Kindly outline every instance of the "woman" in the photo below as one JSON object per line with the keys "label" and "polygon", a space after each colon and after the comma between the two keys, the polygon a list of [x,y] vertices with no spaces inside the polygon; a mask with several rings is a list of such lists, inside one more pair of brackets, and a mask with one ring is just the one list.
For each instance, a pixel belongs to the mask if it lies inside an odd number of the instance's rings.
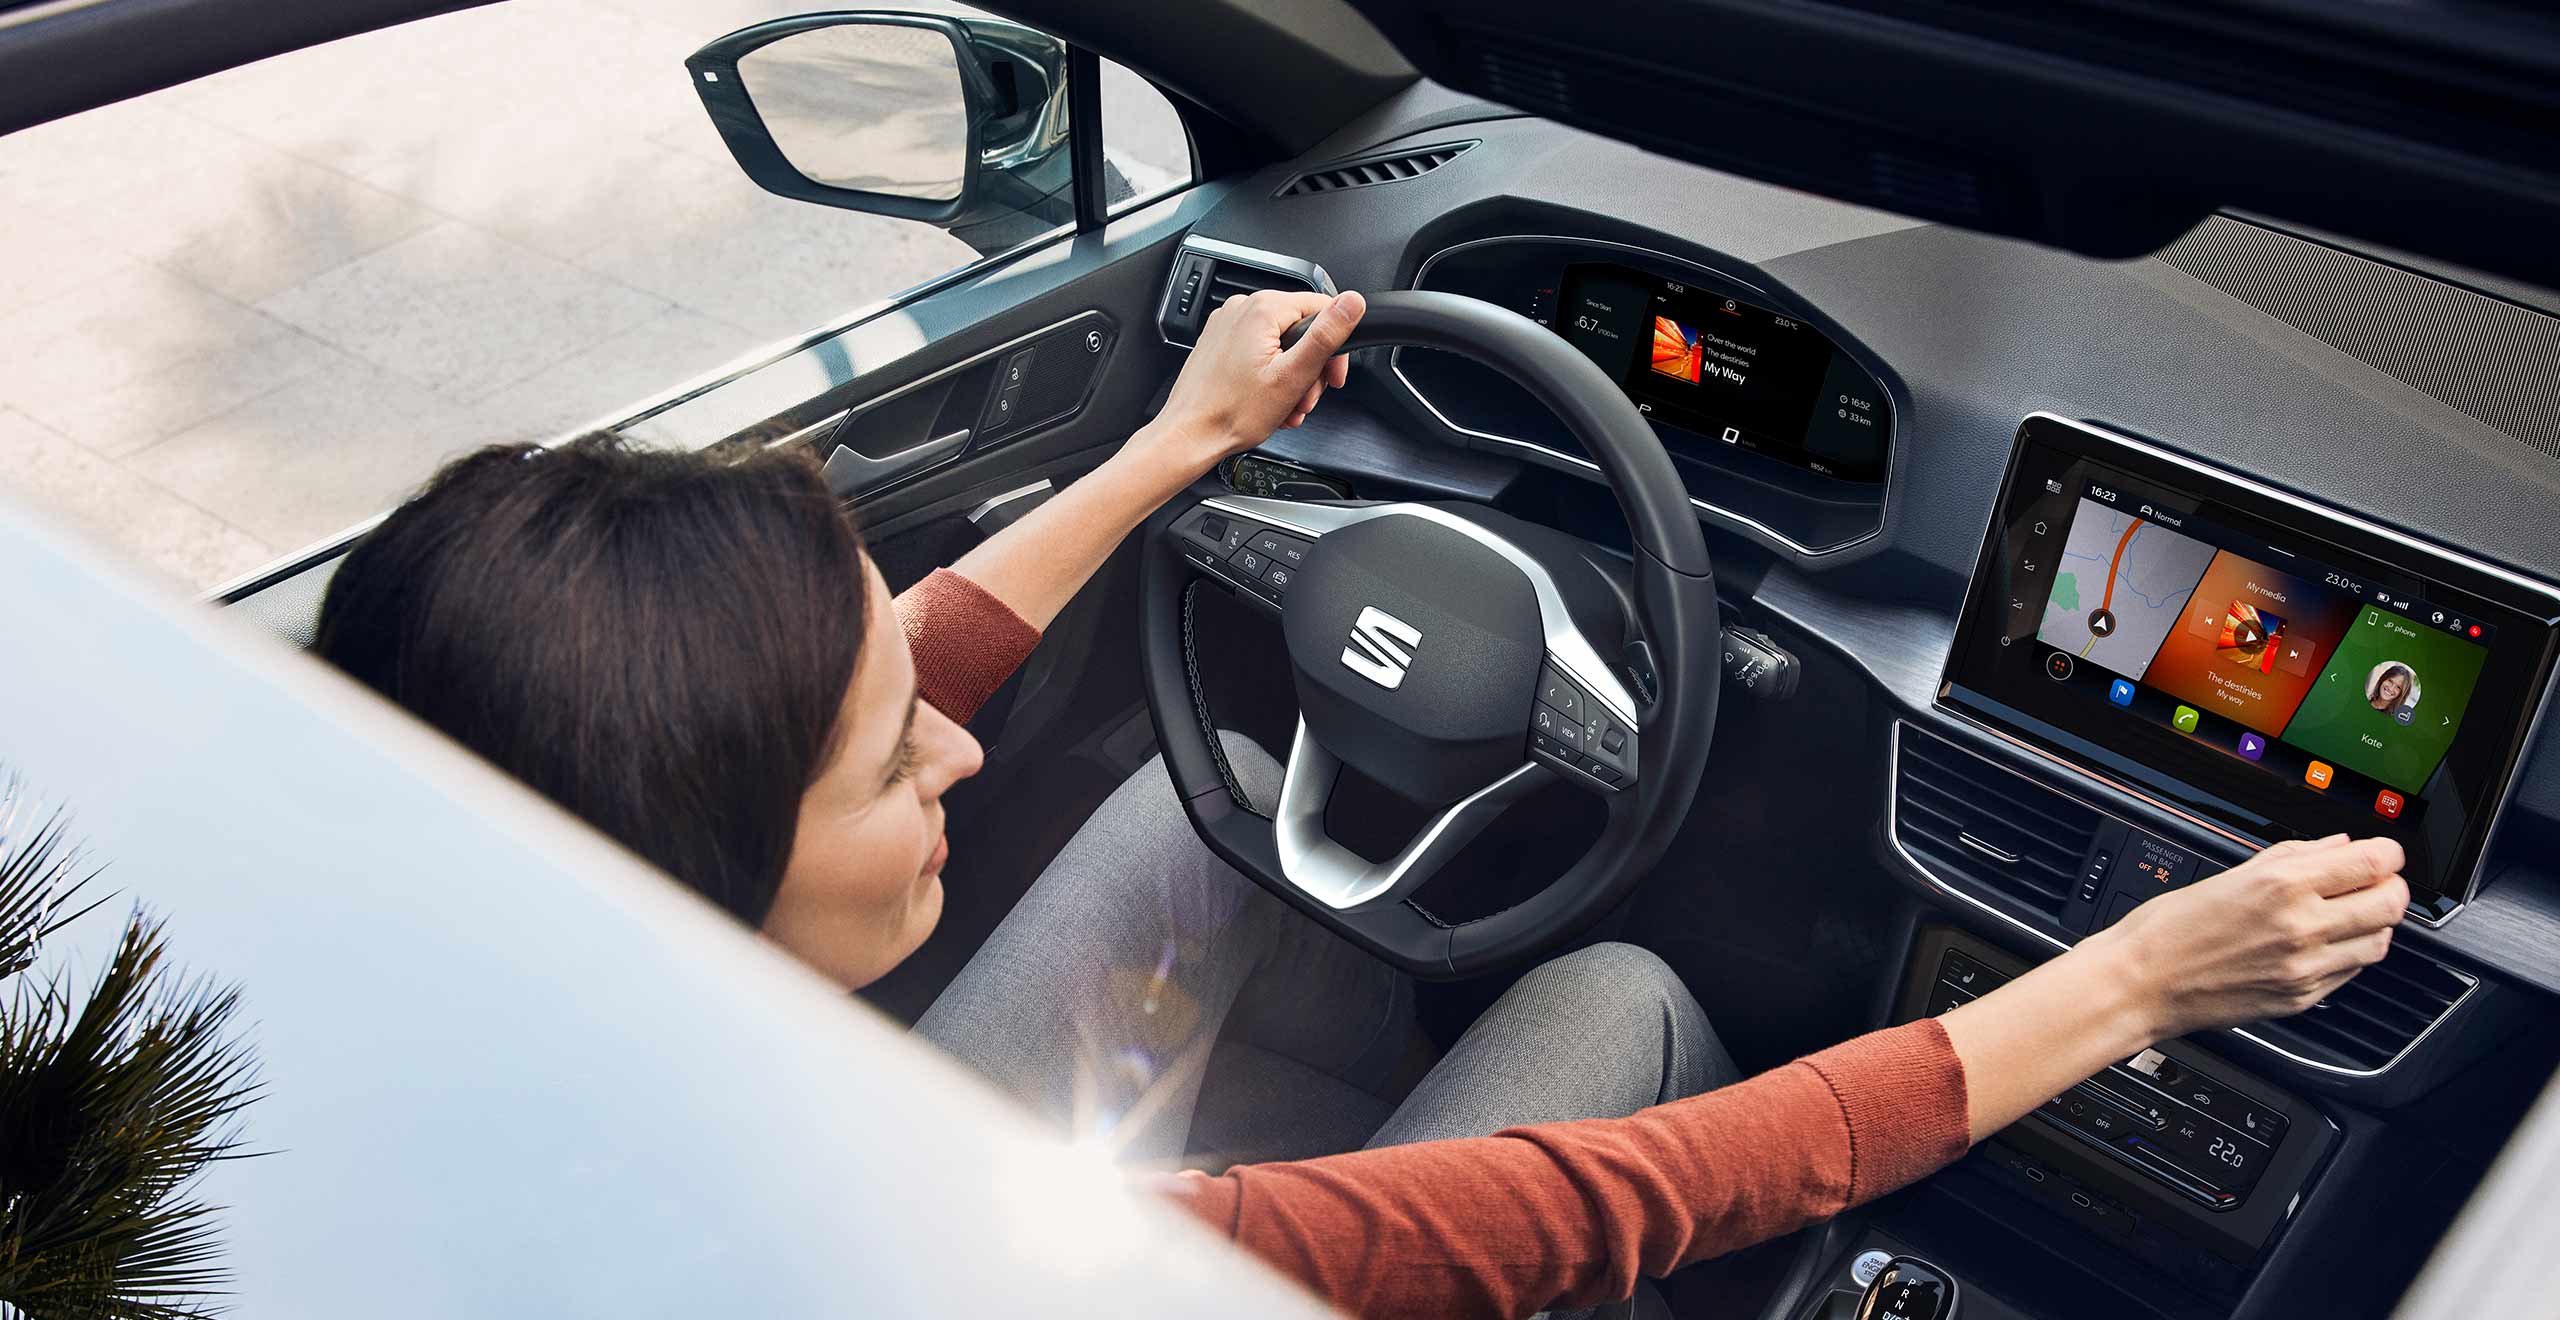
{"label": "woman", "polygon": [[[1511,1315],[1625,1299],[1639,1279],[1810,1223],[1927,1174],[2069,1085],[2160,1038],[2304,1009],[2383,954],[2407,898],[2389,840],[2286,843],[2225,874],[2151,901],[2109,931],[1943,1018],[1880,1031],[1740,1083],[1692,999],[1655,958],[1620,946],[1590,948],[1531,972],[1434,1065],[1412,1024],[1409,985],[1221,865],[1194,838],[1159,766],[1123,785],[1041,878],[917,1029],[1044,1112],[1142,1157],[1194,1150],[1193,1116],[1321,1117],[1322,1122],[1239,1127],[1256,1151],[1349,1152],[1168,1179],[1166,1194],[1342,1307],[1360,1313]],[[316,647],[324,656],[585,818],[843,985],[862,986],[911,953],[938,918],[945,857],[941,795],[980,764],[962,722],[1028,652],[1055,613],[1142,517],[1226,456],[1304,418],[1345,369],[1335,354],[1362,312],[1360,299],[1268,293],[1220,307],[1157,419],[1047,505],[894,601],[805,456],[711,457],[631,452],[608,442],[491,450],[457,461],[353,550],[329,588]],[[1230,749],[1248,786],[1267,793],[1276,768],[1240,740]],[[1283,351],[1281,330],[1320,312],[1301,344]]]}
{"label": "woman", "polygon": [[2369,700],[2373,710],[2387,713],[2396,710],[2410,695],[2415,679],[2414,672],[2406,665],[2396,662],[2388,662],[2375,681]]}

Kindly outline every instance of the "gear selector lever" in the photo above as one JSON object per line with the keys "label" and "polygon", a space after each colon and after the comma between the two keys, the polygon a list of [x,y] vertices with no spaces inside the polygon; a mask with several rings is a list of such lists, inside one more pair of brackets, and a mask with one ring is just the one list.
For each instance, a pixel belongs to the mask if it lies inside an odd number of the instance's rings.
{"label": "gear selector lever", "polygon": [[1855,1320],[1956,1320],[1959,1288],[1953,1276],[1912,1256],[1896,1256],[1877,1273],[1855,1311]]}

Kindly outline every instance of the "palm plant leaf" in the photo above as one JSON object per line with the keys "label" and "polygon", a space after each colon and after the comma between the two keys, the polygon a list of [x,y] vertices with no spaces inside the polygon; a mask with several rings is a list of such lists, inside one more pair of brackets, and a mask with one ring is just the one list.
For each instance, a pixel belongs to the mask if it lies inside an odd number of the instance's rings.
{"label": "palm plant leaf", "polygon": [[70,899],[92,880],[58,813],[35,820],[18,782],[0,784],[0,994],[0,1308],[35,1317],[166,1320],[207,1315],[228,1279],[220,1264],[217,1210],[189,1193],[209,1162],[237,1152],[240,1111],[257,1093],[252,1052],[232,1030],[238,992],[202,979],[182,980],[169,971],[162,928],[139,910],[128,918],[115,952],[85,995],[75,1000],[60,979],[28,976],[42,941],[88,909],[67,911]]}

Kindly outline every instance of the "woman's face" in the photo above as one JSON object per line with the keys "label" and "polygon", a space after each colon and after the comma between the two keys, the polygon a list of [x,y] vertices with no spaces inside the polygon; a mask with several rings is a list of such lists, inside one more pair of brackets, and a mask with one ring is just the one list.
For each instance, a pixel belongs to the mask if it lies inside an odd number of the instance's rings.
{"label": "woman's face", "polygon": [[2396,671],[2382,678],[2378,684],[2374,705],[2386,709],[2397,706],[2407,692],[2407,681]]}
{"label": "woman's face", "polygon": [[865,556],[868,627],[840,715],[835,757],[805,794],[785,875],[762,929],[774,941],[850,990],[874,981],[912,953],[935,927],[944,904],[940,875],[947,852],[941,796],[949,787],[980,769],[982,749],[964,729],[918,698],[913,663],[884,581]]}

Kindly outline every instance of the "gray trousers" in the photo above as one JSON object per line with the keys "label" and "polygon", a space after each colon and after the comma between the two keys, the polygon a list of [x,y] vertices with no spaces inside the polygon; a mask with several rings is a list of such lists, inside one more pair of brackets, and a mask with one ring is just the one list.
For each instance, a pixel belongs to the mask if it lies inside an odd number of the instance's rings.
{"label": "gray trousers", "polygon": [[[1168,1166],[1307,1157],[1370,1146],[1483,1135],[1518,1124],[1621,1115],[1737,1080],[1734,1067],[1688,990],[1656,956],[1623,944],[1596,945],[1544,964],[1523,977],[1435,1064],[1416,1024],[1410,980],[1311,921],[1211,854],[1190,826],[1161,762],[1151,762],[1111,794],[918,1024],[917,1032],[989,1077],[1076,1140],[1105,1144],[1124,1162]],[[1229,738],[1229,759],[1255,801],[1275,800],[1280,769],[1252,743]]]}

